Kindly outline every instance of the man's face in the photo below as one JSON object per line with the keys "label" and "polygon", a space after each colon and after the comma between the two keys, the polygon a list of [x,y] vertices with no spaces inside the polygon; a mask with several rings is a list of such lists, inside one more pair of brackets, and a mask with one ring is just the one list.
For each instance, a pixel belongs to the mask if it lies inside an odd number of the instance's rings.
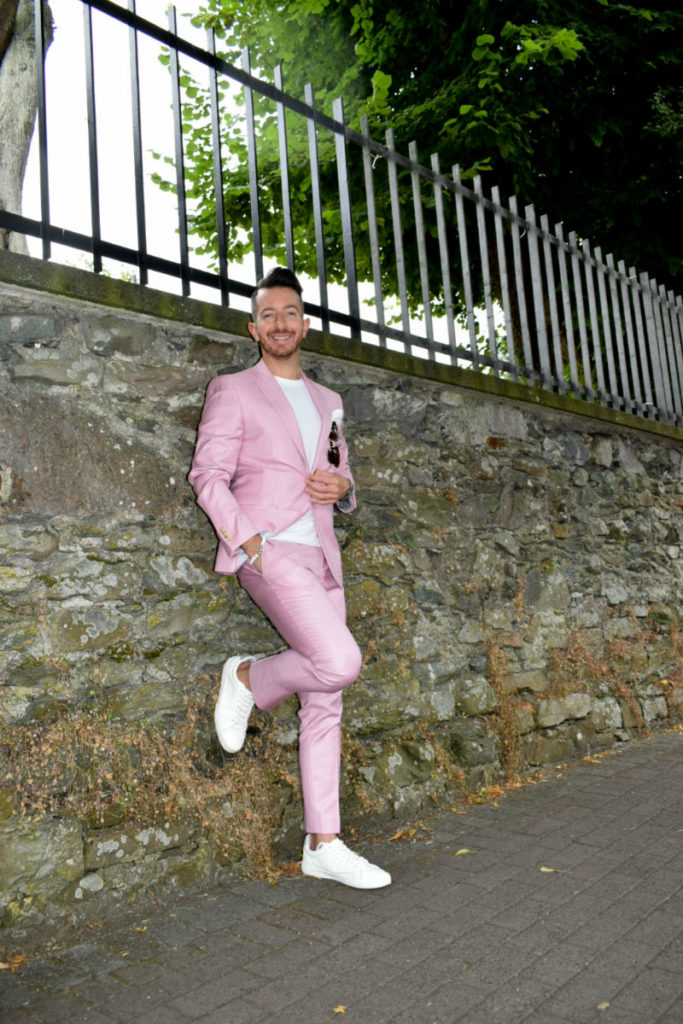
{"label": "man's face", "polygon": [[287,287],[273,287],[259,290],[256,301],[256,315],[253,322],[248,325],[252,337],[260,344],[262,352],[276,360],[288,359],[298,352],[309,327],[310,321],[304,317],[300,298],[295,290]]}

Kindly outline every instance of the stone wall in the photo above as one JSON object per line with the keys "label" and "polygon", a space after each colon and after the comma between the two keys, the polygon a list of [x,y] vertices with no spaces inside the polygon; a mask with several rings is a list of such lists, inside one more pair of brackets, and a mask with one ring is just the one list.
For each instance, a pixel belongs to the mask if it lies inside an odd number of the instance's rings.
{"label": "stone wall", "polygon": [[[221,663],[229,652],[274,652],[282,642],[233,581],[212,573],[215,539],[186,481],[205,385],[214,374],[249,366],[256,356],[244,315],[106,282],[75,271],[52,274],[35,260],[0,264],[7,283],[0,292],[0,697],[3,761],[0,768],[0,911],[8,928],[38,912],[52,918],[112,895],[207,876],[220,862],[256,858],[242,827],[258,819],[286,855],[300,842],[301,807],[296,787],[296,702],[257,717],[245,751],[236,758],[220,756],[209,718]],[[338,516],[351,626],[365,653],[364,673],[345,696],[344,806],[347,822],[361,822],[365,813],[407,816],[428,801],[477,792],[516,774],[601,750],[680,717],[683,646],[678,630],[683,608],[683,434],[672,429],[635,430],[636,421],[601,410],[590,418],[574,403],[447,368],[436,368],[312,332],[304,362],[310,375],[342,392],[360,507],[352,517]],[[144,787],[149,744],[169,778],[189,750],[186,783],[147,805],[134,799]],[[42,764],[55,754],[51,778],[22,773],[22,750]],[[111,768],[83,784],[106,734]],[[85,287],[99,287],[96,304],[74,298]],[[80,786],[88,806],[69,801]],[[115,787],[125,777],[132,802]],[[126,756],[114,761],[116,743]]]}

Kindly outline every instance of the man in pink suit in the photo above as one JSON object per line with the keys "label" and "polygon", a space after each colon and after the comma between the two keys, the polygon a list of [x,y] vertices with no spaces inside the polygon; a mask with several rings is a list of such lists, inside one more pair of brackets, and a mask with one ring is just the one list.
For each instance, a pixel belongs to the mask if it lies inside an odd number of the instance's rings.
{"label": "man in pink suit", "polygon": [[296,692],[300,702],[299,756],[304,804],[305,838],[302,863],[303,874],[335,880],[356,888],[371,889],[391,884],[390,874],[353,852],[340,840],[339,791],[342,690],[355,680],[361,668],[361,653],[346,625],[341,559],[333,528],[334,505],[348,513],[356,507],[342,427],[341,396],[305,377],[300,366],[300,349],[310,323],[303,315],[302,288],[293,272],[277,267],[258,283],[252,297],[251,335],[260,347],[261,359],[255,366],[235,374],[216,377],[209,384],[189,479],[219,538],[216,571],[237,574],[242,586],[271,621],[289,647],[281,653],[258,660],[249,655],[236,655],[225,661],[214,721],[221,746],[231,753],[242,748],[252,707],[271,709]]}

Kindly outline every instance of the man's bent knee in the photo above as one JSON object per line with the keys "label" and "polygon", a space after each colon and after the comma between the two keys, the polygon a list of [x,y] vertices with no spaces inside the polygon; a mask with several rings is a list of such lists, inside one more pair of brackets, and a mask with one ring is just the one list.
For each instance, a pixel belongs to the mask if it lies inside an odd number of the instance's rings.
{"label": "man's bent knee", "polygon": [[362,665],[362,654],[356,642],[350,637],[344,644],[331,639],[330,647],[323,656],[313,660],[315,674],[326,687],[333,691],[341,690],[349,686],[358,678]]}

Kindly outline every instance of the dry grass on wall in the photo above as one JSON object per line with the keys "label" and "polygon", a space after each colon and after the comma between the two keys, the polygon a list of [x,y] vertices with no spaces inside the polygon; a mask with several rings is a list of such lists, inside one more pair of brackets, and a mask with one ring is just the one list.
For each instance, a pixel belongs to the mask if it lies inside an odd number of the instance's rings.
{"label": "dry grass on wall", "polygon": [[247,873],[262,877],[274,877],[283,870],[275,861],[271,844],[273,828],[281,811],[283,786],[291,797],[299,792],[299,779],[291,773],[281,746],[269,740],[267,733],[250,737],[246,750],[240,758],[225,757],[208,743],[209,724],[204,703],[188,697],[184,714],[166,732],[151,723],[112,720],[94,710],[65,714],[52,722],[35,722],[17,727],[0,722],[0,789],[10,795],[16,811],[25,817],[66,816],[78,819],[85,830],[129,823],[139,827],[183,820],[210,841],[219,862],[241,862]]}

